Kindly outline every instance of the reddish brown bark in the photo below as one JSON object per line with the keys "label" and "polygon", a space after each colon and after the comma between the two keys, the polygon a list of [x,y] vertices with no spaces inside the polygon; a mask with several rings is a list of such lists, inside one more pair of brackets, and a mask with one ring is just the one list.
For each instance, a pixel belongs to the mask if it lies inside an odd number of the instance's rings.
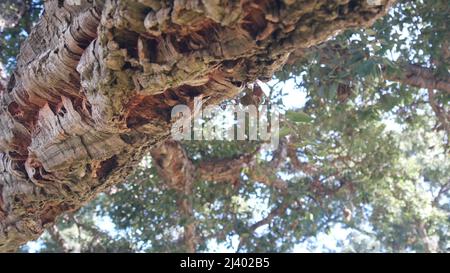
{"label": "reddish brown bark", "polygon": [[81,5],[72,6],[63,1],[46,1],[45,13],[23,46],[17,60],[17,69],[0,98],[0,251],[13,251],[22,244],[39,236],[63,212],[77,209],[113,184],[123,181],[143,155],[158,142],[168,137],[171,122],[170,115],[171,108],[178,103],[191,105],[194,98],[201,95],[206,104],[218,102],[237,94],[245,83],[260,79],[268,79],[284,62],[291,51],[319,43],[338,31],[349,27],[370,25],[374,20],[384,14],[393,1],[389,0],[374,1],[338,0],[333,1],[317,0],[292,1],[254,0],[204,1],[167,0],[163,2],[152,0],[127,1],[110,0],[103,2],[81,1]]}

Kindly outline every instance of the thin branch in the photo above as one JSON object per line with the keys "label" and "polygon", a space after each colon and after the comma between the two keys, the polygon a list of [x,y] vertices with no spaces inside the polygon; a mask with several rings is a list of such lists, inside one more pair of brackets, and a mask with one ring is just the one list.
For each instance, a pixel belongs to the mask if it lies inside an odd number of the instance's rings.
{"label": "thin branch", "polygon": [[[259,227],[272,223],[271,222],[275,217],[280,216],[284,213],[289,206],[289,203],[285,202],[283,202],[269,213],[266,217],[255,223],[251,225],[248,229],[252,235]],[[236,252],[239,252],[242,248],[244,243],[248,240],[250,236],[245,237],[241,236],[239,244]]]}
{"label": "thin branch", "polygon": [[439,189],[439,191],[435,197],[434,198],[432,202],[433,206],[437,206],[439,203],[443,195],[450,190],[450,181],[446,183]]}
{"label": "thin branch", "polygon": [[71,248],[67,246],[67,244],[65,240],[61,234],[59,230],[56,226],[56,225],[48,228],[47,230],[49,234],[52,239],[56,244],[59,252],[66,253],[70,252],[73,250]]}
{"label": "thin branch", "polygon": [[449,114],[444,108],[439,106],[437,101],[436,100],[434,92],[432,89],[428,89],[429,102],[435,114],[442,126],[448,137],[450,136]]}

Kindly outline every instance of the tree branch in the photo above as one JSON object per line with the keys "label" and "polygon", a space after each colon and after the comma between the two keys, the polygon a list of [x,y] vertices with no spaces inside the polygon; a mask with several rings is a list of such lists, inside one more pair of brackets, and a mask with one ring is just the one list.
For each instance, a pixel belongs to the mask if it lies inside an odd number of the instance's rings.
{"label": "tree branch", "polygon": [[67,245],[64,239],[56,226],[52,226],[47,229],[47,230],[50,235],[50,236],[52,239],[56,244],[59,252],[64,253],[72,252],[71,251],[71,250]]}
{"label": "tree branch", "polygon": [[[429,102],[437,118],[441,124],[443,128],[446,133],[447,137],[450,137],[450,113],[447,112],[444,107],[440,107],[437,102],[435,98],[435,95],[433,89],[428,89],[428,92]],[[448,147],[448,143],[447,141],[447,145]]]}
{"label": "tree branch", "polygon": [[194,212],[192,202],[193,187],[195,175],[195,167],[187,156],[186,152],[179,142],[171,140],[167,140],[151,150],[151,154],[154,164],[160,175],[164,180],[168,188],[176,190],[180,197],[177,202],[181,216],[183,217],[185,222],[184,227],[184,240],[185,250],[190,253],[196,252],[197,244],[196,224],[194,216]]}
{"label": "tree branch", "polygon": [[[251,232],[249,233],[254,233],[256,229],[260,227],[271,223],[272,220],[276,217],[280,216],[285,213],[286,209],[289,207],[289,203],[285,202],[283,202],[278,206],[271,211],[266,217],[255,223],[251,225],[247,230]],[[241,236],[239,244],[236,252],[239,252],[243,246],[243,245],[249,238],[249,236],[243,237]]]}
{"label": "tree branch", "polygon": [[[412,64],[399,61],[392,64],[398,70],[394,73],[390,72],[385,65],[382,65],[381,70],[382,70],[384,79],[419,88],[438,90],[443,92],[450,93],[450,81],[448,77],[444,78],[440,78],[436,75],[439,74],[434,69],[421,66],[417,64]],[[300,48],[293,52],[289,57],[286,63],[292,65],[305,58],[311,54],[316,52],[320,52],[320,62],[327,64],[333,64],[337,54],[343,58],[351,59],[351,53],[349,53],[348,49],[332,43],[325,43],[305,49]]]}
{"label": "tree branch", "polygon": [[384,69],[384,78],[388,80],[398,82],[415,87],[420,88],[436,90],[439,90],[450,94],[450,83],[449,79],[440,79],[436,76],[436,72],[429,68],[428,68],[413,64],[397,64],[400,68],[400,73],[388,73]]}

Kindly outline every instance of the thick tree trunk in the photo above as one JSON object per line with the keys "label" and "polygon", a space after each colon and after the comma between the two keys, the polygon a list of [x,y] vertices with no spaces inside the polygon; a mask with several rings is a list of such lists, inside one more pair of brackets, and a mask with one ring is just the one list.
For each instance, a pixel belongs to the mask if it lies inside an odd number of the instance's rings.
{"label": "thick tree trunk", "polygon": [[237,94],[245,83],[260,79],[269,79],[274,71],[282,65],[292,51],[320,43],[344,28],[368,25],[385,13],[393,0],[227,0],[193,0],[81,1],[78,6],[76,1],[48,1],[45,6],[45,13],[22,47],[17,62],[17,69],[0,97],[0,251],[13,251],[22,244],[38,237],[62,212],[75,210],[115,183],[122,182],[148,149],[169,136],[171,122],[170,113],[172,106],[181,103],[192,106],[194,97],[200,97],[208,104],[216,103]]}

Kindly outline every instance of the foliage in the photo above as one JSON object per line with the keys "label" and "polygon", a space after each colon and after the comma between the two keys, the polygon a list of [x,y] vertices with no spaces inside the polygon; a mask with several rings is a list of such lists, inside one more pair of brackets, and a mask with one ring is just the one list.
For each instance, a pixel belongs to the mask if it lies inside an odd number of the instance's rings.
{"label": "foliage", "polygon": [[0,61],[6,67],[7,71],[11,72],[15,65],[15,58],[19,52],[21,42],[27,37],[31,30],[33,22],[37,21],[42,9],[42,1],[38,0],[5,0],[0,3]]}

